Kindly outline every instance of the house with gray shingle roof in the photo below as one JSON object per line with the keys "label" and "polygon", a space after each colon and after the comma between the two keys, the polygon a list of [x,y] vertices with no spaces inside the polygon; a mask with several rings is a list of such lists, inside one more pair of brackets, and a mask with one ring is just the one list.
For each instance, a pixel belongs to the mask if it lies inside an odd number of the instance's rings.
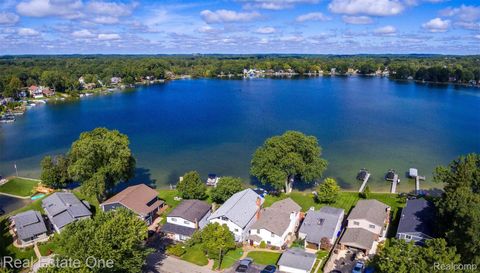
{"label": "house with gray shingle roof", "polygon": [[261,210],[259,219],[251,226],[248,238],[250,245],[258,245],[263,241],[270,246],[282,247],[284,245],[292,238],[299,224],[301,207],[290,198],[288,198],[274,203],[269,207]]}
{"label": "house with gray shingle roof", "polygon": [[13,224],[13,230],[17,236],[17,242],[22,246],[27,246],[32,244],[38,241],[48,238],[47,233],[47,229],[43,218],[39,211],[28,210],[30,211],[22,212],[10,218]]}
{"label": "house with gray shingle roof", "polygon": [[433,235],[435,212],[435,208],[432,203],[424,199],[415,199],[413,200],[407,200],[406,206],[402,210],[398,228],[397,231],[396,238],[405,240],[409,242],[413,241],[418,244],[424,244],[425,240],[432,239]]}
{"label": "house with gray shingle roof", "polygon": [[312,253],[307,252],[302,249],[296,248],[287,249],[281,256],[277,264],[278,264],[280,272],[293,273],[309,273],[314,270],[313,266],[314,266],[316,259],[316,255]]}
{"label": "house with gray shingle roof", "polygon": [[69,192],[56,192],[47,197],[42,200],[42,206],[51,224],[56,231],[59,232],[66,226],[71,223],[78,220],[83,219],[90,218],[92,214],[89,208],[89,204],[81,201],[73,194]]}
{"label": "house with gray shingle roof", "polygon": [[339,235],[344,217],[344,210],[342,209],[325,206],[317,211],[311,210],[307,212],[299,231],[299,238],[305,240],[305,248],[308,250],[318,251],[320,248],[322,239],[325,237],[332,246]]}
{"label": "house with gray shingle roof", "polygon": [[169,238],[178,241],[184,241],[190,238],[193,234],[196,231],[203,228],[207,224],[207,220],[211,213],[211,206],[206,202],[198,200],[184,200],[168,214],[166,223],[161,227],[160,231],[165,234]]}
{"label": "house with gray shingle roof", "polygon": [[264,200],[261,196],[251,189],[246,189],[236,193],[229,198],[226,202],[210,215],[208,219],[209,223],[218,223],[221,225],[226,224],[231,232],[233,233],[237,242],[244,242],[248,234],[248,232],[251,226],[256,222],[259,217],[259,213]]}

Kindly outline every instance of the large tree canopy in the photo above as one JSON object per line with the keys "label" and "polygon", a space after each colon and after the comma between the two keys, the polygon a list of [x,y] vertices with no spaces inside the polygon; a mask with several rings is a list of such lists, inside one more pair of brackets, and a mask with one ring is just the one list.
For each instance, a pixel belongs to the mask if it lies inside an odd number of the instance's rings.
{"label": "large tree canopy", "polygon": [[97,128],[89,132],[85,132],[81,134],[79,139],[72,144],[68,157],[70,162],[68,171],[72,178],[82,183],[82,189],[90,195],[95,194],[100,201],[105,198],[107,190],[111,189],[115,184],[121,181],[127,180],[134,175],[135,165],[135,160],[129,147],[129,140],[127,136],[115,130],[109,130],[105,128]]}
{"label": "large tree canopy", "polygon": [[337,199],[338,195],[340,191],[340,188],[334,178],[327,178],[318,186],[317,191],[317,198],[319,202],[324,203],[334,203]]}
{"label": "large tree canopy", "polygon": [[215,188],[213,188],[210,194],[210,196],[214,202],[218,203],[222,203],[224,202],[234,194],[244,189],[244,187],[241,179],[240,178],[230,177],[222,177],[218,182]]}
{"label": "large tree canopy", "polygon": [[263,145],[257,149],[253,156],[251,164],[251,174],[256,177],[264,184],[270,184],[278,189],[284,187],[286,192],[290,192],[293,182],[295,178],[305,182],[311,182],[320,178],[327,165],[327,161],[321,158],[321,148],[315,136],[307,136],[300,132],[294,131],[288,131],[280,136],[275,136],[267,139]]}
{"label": "large tree canopy", "polygon": [[191,171],[184,174],[182,179],[178,183],[176,187],[181,197],[185,199],[204,199],[206,196],[206,185],[202,181],[197,171]]}

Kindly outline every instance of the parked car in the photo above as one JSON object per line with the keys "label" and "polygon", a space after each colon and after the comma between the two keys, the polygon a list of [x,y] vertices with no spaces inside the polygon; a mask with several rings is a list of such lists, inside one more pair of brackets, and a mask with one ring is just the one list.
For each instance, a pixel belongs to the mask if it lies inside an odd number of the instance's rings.
{"label": "parked car", "polygon": [[357,261],[353,269],[352,268],[352,273],[362,273],[364,268],[365,267],[364,262],[360,261]]}
{"label": "parked car", "polygon": [[249,258],[245,258],[245,259],[240,260],[239,264],[236,269],[235,272],[236,273],[243,273],[247,272],[253,262],[253,259]]}
{"label": "parked car", "polygon": [[276,266],[274,265],[268,265],[260,272],[263,273],[272,273],[276,272]]}

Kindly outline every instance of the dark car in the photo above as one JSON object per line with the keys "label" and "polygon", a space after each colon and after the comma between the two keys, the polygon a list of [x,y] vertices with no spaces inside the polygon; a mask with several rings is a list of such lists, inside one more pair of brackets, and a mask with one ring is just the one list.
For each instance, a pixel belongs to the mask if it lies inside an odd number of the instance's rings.
{"label": "dark car", "polygon": [[240,260],[239,264],[236,269],[235,272],[236,273],[243,273],[247,272],[253,262],[253,260],[249,258],[245,258],[245,259]]}
{"label": "dark car", "polygon": [[276,272],[276,266],[274,265],[269,265],[265,267],[261,272],[262,273],[272,273]]}

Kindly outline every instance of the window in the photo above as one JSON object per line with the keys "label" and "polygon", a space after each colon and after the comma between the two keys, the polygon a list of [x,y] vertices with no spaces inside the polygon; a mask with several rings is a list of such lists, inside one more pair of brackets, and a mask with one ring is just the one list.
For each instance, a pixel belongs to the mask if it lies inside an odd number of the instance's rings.
{"label": "window", "polygon": [[260,234],[260,229],[257,229],[257,234]]}
{"label": "window", "polygon": [[405,237],[407,240],[411,240],[412,238],[412,236],[410,235],[405,235]]}
{"label": "window", "polygon": [[370,225],[368,226],[372,229],[375,229],[375,225]]}
{"label": "window", "polygon": [[224,216],[220,217],[221,220],[228,221],[228,218]]}
{"label": "window", "polygon": [[267,245],[270,245],[272,243],[269,241],[267,241]]}
{"label": "window", "polygon": [[175,218],[171,218],[172,221],[175,222],[178,220]]}
{"label": "window", "polygon": [[357,221],[353,221],[353,225],[359,226],[361,224]]}
{"label": "window", "polygon": [[238,232],[238,229],[234,229],[235,232]]}
{"label": "window", "polygon": [[190,224],[190,222],[185,220],[184,223],[185,224]]}

